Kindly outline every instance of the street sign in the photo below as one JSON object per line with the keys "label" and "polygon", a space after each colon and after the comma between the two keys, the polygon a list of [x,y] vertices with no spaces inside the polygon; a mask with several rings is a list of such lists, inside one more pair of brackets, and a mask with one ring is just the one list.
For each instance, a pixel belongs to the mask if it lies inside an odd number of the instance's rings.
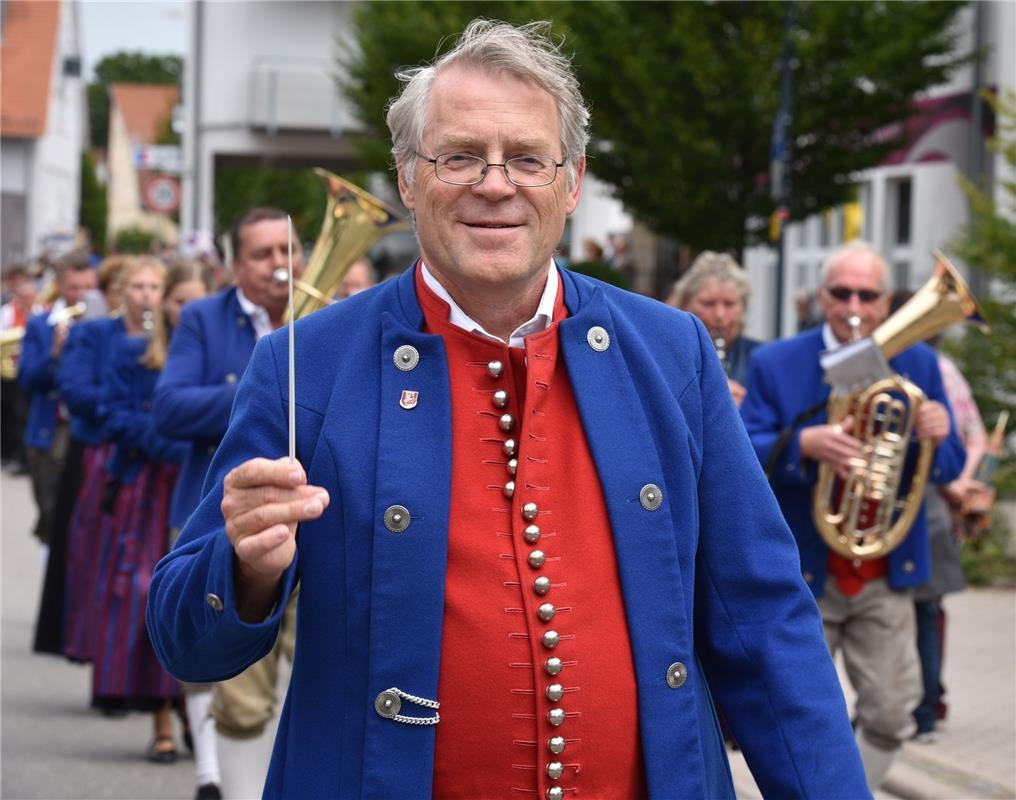
{"label": "street sign", "polygon": [[152,211],[160,213],[171,213],[179,208],[181,196],[181,191],[179,181],[171,176],[159,175],[149,179],[144,183],[142,191],[145,206]]}
{"label": "street sign", "polygon": [[154,145],[140,144],[133,147],[133,160],[135,168],[139,170],[149,170],[167,173],[178,174],[182,173],[182,147],[175,145]]}

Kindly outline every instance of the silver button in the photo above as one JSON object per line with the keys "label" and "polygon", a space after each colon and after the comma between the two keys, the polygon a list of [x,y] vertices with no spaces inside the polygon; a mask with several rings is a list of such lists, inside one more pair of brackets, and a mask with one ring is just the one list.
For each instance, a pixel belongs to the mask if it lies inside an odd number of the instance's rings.
{"label": "silver button", "polygon": [[561,659],[556,657],[552,657],[545,660],[544,667],[546,673],[553,676],[559,674],[563,666]]}
{"label": "silver button", "polygon": [[410,345],[402,345],[396,349],[393,357],[395,365],[400,371],[411,371],[418,365],[420,358],[419,353],[416,348]]}
{"label": "silver button", "polygon": [[565,713],[563,709],[559,708],[553,708],[547,713],[547,718],[550,723],[555,726],[560,726],[565,720]]}
{"label": "silver button", "polygon": [[560,643],[560,637],[558,633],[552,629],[543,633],[541,639],[543,646],[549,649],[555,648]]}
{"label": "silver button", "polygon": [[539,540],[541,535],[539,527],[533,524],[529,524],[523,531],[523,537],[526,542],[532,544]]}
{"label": "silver button", "polygon": [[602,352],[608,349],[610,342],[610,337],[606,330],[600,326],[592,326],[587,333],[587,341],[591,348],[598,352]]}
{"label": "silver button", "polygon": [[547,741],[548,748],[552,754],[558,755],[565,751],[566,745],[566,740],[561,736],[553,736]]}
{"label": "silver button", "polygon": [[516,443],[514,439],[507,439],[504,443],[502,448],[505,455],[511,457],[516,455]]}
{"label": "silver button", "polygon": [[561,762],[556,761],[546,764],[546,773],[548,777],[555,780],[560,778],[563,774],[564,770],[564,766]]}
{"label": "silver button", "polygon": [[495,360],[488,363],[487,367],[487,371],[490,376],[494,378],[498,378],[502,374],[503,368],[502,362]]}
{"label": "silver button", "polygon": [[654,511],[660,508],[662,501],[662,493],[658,486],[650,483],[645,485],[640,492],[639,498],[641,506],[648,511]]}
{"label": "silver button", "polygon": [[911,573],[915,571],[916,567],[913,561],[908,560],[904,563],[903,568],[904,572]]}
{"label": "silver button", "polygon": [[498,390],[493,393],[492,400],[493,404],[498,408],[503,408],[507,405],[509,397],[507,392],[503,390]]}
{"label": "silver button", "polygon": [[564,790],[559,786],[550,786],[545,792],[546,800],[563,800],[564,796]]}
{"label": "silver button", "polygon": [[498,424],[502,431],[508,432],[513,429],[515,420],[511,414],[505,414],[500,417]]}
{"label": "silver button", "polygon": [[514,494],[515,486],[515,481],[507,481],[503,489],[503,492],[506,498],[512,498]]}
{"label": "silver button", "polygon": [[510,475],[515,476],[517,471],[517,458],[511,458],[507,463],[507,469]]}
{"label": "silver button", "polygon": [[521,510],[523,518],[530,521],[537,517],[539,510],[537,504],[533,502],[528,502],[523,505]]}
{"label": "silver button", "polygon": [[225,382],[228,384],[235,384],[237,381],[237,375],[234,373],[228,373],[225,377]]}
{"label": "silver button", "polygon": [[527,560],[530,566],[534,568],[538,568],[542,567],[546,560],[545,554],[540,550],[537,549],[530,552]]}
{"label": "silver button", "polygon": [[666,679],[669,686],[674,689],[680,688],[687,681],[687,670],[684,664],[680,662],[675,662],[667,669]]}
{"label": "silver button", "polygon": [[545,603],[540,605],[537,612],[540,619],[545,622],[548,622],[553,619],[556,613],[555,607],[550,603]]}
{"label": "silver button", "polygon": [[541,596],[546,594],[550,591],[551,587],[550,579],[545,576],[538,576],[533,582],[534,591]]}
{"label": "silver button", "polygon": [[375,701],[375,711],[382,717],[388,719],[392,719],[400,712],[401,706],[401,700],[398,694],[389,690],[379,693]]}
{"label": "silver button", "polygon": [[408,509],[401,505],[392,505],[385,510],[384,515],[384,523],[387,529],[394,533],[402,533],[409,527],[411,519]]}
{"label": "silver button", "polygon": [[549,700],[553,702],[556,702],[562,699],[564,692],[562,685],[557,683],[547,685],[546,691],[546,695]]}
{"label": "silver button", "polygon": [[206,597],[206,601],[211,608],[216,611],[222,611],[224,607],[223,603],[220,597],[213,593],[208,593]]}
{"label": "silver button", "polygon": [[243,327],[247,325],[247,318],[244,316],[237,316],[237,324],[239,327]]}

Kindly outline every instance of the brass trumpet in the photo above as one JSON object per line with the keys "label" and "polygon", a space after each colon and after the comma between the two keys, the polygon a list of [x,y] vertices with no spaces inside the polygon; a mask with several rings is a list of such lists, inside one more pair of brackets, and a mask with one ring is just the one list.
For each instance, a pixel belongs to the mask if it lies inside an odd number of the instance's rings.
{"label": "brass trumpet", "polygon": [[[812,518],[820,535],[830,548],[845,558],[869,560],[887,556],[908,534],[922,502],[935,447],[930,440],[921,441],[913,476],[906,496],[899,496],[904,465],[910,446],[917,410],[926,397],[921,389],[898,374],[878,378],[860,390],[843,393],[834,389],[828,402],[828,423],[835,425],[851,415],[855,421],[855,434],[862,442],[862,455],[854,462],[846,479],[840,479],[830,464],[820,463]],[[988,329],[976,301],[955,268],[942,253],[936,250],[934,274],[918,292],[875,330],[870,340],[886,361],[917,342],[930,338],[958,322],[967,321]]]}

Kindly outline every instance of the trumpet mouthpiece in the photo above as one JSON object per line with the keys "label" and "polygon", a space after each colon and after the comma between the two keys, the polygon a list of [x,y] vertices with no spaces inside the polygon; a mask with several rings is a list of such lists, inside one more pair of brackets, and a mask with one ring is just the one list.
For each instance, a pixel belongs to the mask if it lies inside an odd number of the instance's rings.
{"label": "trumpet mouthpiece", "polygon": [[288,269],[281,267],[273,271],[272,276],[273,283],[284,284],[288,283]]}

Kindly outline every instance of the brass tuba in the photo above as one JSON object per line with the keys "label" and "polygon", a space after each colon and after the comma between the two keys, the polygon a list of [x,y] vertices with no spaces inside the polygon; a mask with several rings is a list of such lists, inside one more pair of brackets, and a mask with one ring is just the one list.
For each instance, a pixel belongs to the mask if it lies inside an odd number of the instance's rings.
{"label": "brass tuba", "polygon": [[25,331],[23,325],[6,329],[0,332],[0,376],[3,380],[12,381],[16,379],[18,372],[18,363]]}
{"label": "brass tuba", "polygon": [[834,384],[827,408],[828,423],[837,424],[850,415],[854,420],[854,435],[862,441],[862,454],[852,465],[846,478],[842,480],[828,463],[820,463],[812,518],[821,537],[832,550],[849,559],[869,560],[884,557],[904,540],[921,506],[935,447],[929,439],[921,441],[912,480],[905,496],[899,497],[904,466],[910,445],[918,408],[926,398],[921,389],[900,375],[889,373],[886,361],[917,342],[930,338],[956,323],[968,321],[988,330],[979,306],[955,268],[938,249],[933,275],[917,293],[879,326],[865,343],[882,358],[887,372],[856,391],[837,391],[843,384],[836,378],[836,366],[827,365],[826,356],[848,350],[850,344],[822,356],[828,379]]}
{"label": "brass tuba", "polygon": [[315,172],[324,182],[327,195],[327,205],[323,224],[301,278],[294,281],[293,315],[298,319],[332,303],[332,296],[339,287],[343,277],[353,263],[364,255],[374,242],[388,233],[411,228],[410,223],[401,214],[373,195],[343,178],[321,168],[315,168]]}

